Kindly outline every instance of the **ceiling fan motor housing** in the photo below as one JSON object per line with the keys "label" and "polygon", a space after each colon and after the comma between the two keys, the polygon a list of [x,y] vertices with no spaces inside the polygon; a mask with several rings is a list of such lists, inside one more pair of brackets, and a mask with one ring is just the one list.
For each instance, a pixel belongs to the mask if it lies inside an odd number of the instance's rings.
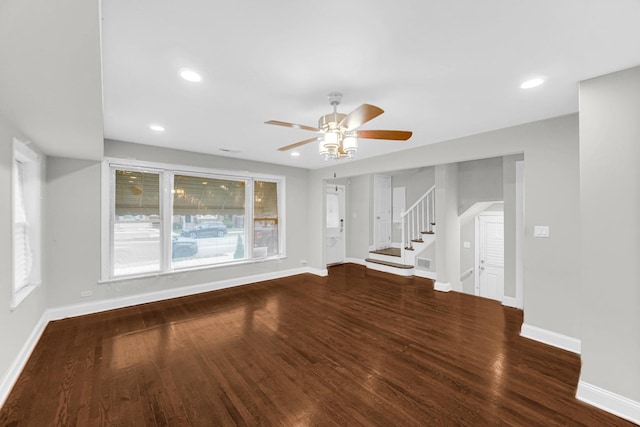
{"label": "ceiling fan motor housing", "polygon": [[341,113],[336,113],[332,113],[321,116],[318,121],[318,128],[325,131],[334,130],[338,130],[337,125],[348,115]]}

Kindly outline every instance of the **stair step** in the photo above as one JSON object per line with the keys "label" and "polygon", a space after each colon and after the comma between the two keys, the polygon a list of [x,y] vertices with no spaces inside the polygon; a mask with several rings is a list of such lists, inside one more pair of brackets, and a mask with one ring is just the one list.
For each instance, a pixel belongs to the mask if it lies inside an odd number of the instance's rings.
{"label": "stair step", "polygon": [[396,268],[403,269],[413,269],[414,267],[415,266],[385,261],[370,258],[366,258],[365,261],[371,263],[383,265]]}
{"label": "stair step", "polygon": [[414,251],[414,248],[409,246],[410,247],[405,247],[405,251],[406,250]]}
{"label": "stair step", "polygon": [[422,239],[413,239],[410,241],[417,243],[424,243],[424,240]]}
{"label": "stair step", "polygon": [[401,249],[399,248],[384,248],[386,249],[381,249],[373,251],[370,251],[370,254],[375,254],[391,256],[400,257],[401,255]]}
{"label": "stair step", "polygon": [[434,231],[421,231],[421,234],[431,234],[429,235],[435,234]]}

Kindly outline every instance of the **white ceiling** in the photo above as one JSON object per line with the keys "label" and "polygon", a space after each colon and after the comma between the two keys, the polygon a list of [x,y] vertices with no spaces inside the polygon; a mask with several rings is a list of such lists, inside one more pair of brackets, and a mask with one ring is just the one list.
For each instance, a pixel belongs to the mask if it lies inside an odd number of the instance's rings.
{"label": "white ceiling", "polygon": [[23,135],[36,145],[47,154],[64,157],[100,160],[103,156],[103,123],[99,17],[100,10],[98,1],[76,0],[55,1],[43,0],[0,0],[0,115],[20,130]]}
{"label": "white ceiling", "polygon": [[[375,104],[386,112],[362,127],[368,129],[407,129],[415,133],[408,142],[361,140],[358,159],[578,111],[578,81],[640,64],[640,0],[530,0],[326,1],[313,3],[290,0],[259,1],[161,0],[118,1],[102,0],[102,24],[105,138],[310,168],[325,167],[314,143],[303,147],[297,159],[276,148],[314,136],[311,132],[263,124],[272,119],[316,126],[318,117],[331,111],[326,94],[337,90],[345,95],[339,111],[346,113],[363,103]],[[185,66],[201,73],[204,80],[197,85],[180,79],[177,71]],[[519,88],[520,82],[539,75],[547,79],[543,86],[526,91]],[[148,129],[150,123],[161,123],[167,130],[160,134]],[[221,148],[241,151],[235,154],[220,152]]]}

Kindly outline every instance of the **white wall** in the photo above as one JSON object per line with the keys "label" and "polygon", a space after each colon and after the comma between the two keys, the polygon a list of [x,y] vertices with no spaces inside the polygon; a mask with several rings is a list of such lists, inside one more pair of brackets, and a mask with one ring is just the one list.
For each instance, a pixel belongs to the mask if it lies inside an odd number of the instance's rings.
{"label": "white wall", "polygon": [[640,67],[585,81],[580,84],[580,147],[582,246],[581,267],[581,330],[583,363],[581,381],[634,400],[636,404],[636,422],[640,422],[640,169],[638,165],[640,158]]}
{"label": "white wall", "polygon": [[[113,157],[127,157],[142,160],[232,170],[240,170],[286,176],[286,259],[178,273],[170,275],[99,284],[100,274],[100,219],[101,215],[100,198],[101,163],[95,162],[54,157],[50,159],[47,177],[47,216],[45,227],[48,231],[45,249],[49,260],[45,273],[49,283],[49,306],[56,307],[93,302],[173,289],[181,287],[300,268],[307,257],[307,222],[308,210],[305,202],[308,185],[308,170],[240,160],[116,141],[105,141],[105,155]],[[92,291],[93,295],[88,298],[80,298],[80,291]]]}
{"label": "white wall", "polygon": [[[318,247],[322,241],[322,211],[319,207],[323,198],[312,188],[321,186],[322,180],[359,175],[442,164],[523,153],[526,160],[525,187],[524,288],[525,323],[571,337],[580,339],[579,304],[579,225],[577,220],[579,216],[578,127],[578,115],[569,115],[406,150],[377,158],[339,163],[323,169],[311,171],[309,200],[310,218],[309,245]],[[533,225],[550,225],[551,237],[547,239],[533,238]],[[309,261],[311,266],[318,267],[323,265],[323,256],[320,251],[311,251]]]}
{"label": "white wall", "polygon": [[[0,117],[0,270],[0,324],[0,342],[2,346],[0,353],[0,403],[2,402],[5,389],[10,384],[12,371],[12,365],[36,328],[46,308],[46,298],[48,287],[48,283],[43,273],[43,284],[34,290],[16,309],[10,310],[12,282],[12,171],[12,141],[15,136],[25,141],[29,140],[15,127]],[[44,255],[46,262],[46,251]]]}

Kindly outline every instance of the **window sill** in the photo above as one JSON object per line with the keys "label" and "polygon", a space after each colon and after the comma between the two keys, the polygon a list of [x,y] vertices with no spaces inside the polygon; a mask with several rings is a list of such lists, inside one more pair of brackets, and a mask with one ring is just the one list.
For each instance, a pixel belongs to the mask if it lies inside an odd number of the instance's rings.
{"label": "window sill", "polygon": [[38,284],[31,284],[24,287],[18,291],[13,294],[11,299],[10,306],[10,310],[15,310],[31,293],[34,290],[39,286],[39,282]]}
{"label": "window sill", "polygon": [[136,280],[154,278],[168,276],[172,276],[187,273],[221,268],[260,263],[270,261],[274,261],[286,259],[286,255],[279,255],[275,256],[238,261],[215,265],[206,265],[198,267],[194,267],[181,269],[176,269],[171,271],[150,273],[134,275],[123,276],[105,279],[98,281],[98,284],[106,284],[131,281]]}

